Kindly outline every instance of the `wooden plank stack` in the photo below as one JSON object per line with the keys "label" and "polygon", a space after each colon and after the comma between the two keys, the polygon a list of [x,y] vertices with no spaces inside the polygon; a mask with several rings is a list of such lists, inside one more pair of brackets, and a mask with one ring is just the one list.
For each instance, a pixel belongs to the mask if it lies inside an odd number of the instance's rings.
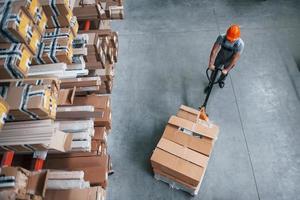
{"label": "wooden plank stack", "polygon": [[182,105],[176,116],[171,116],[165,129],[163,135],[153,153],[151,159],[151,163],[154,173],[156,179],[166,182],[174,188],[183,190],[193,195],[197,194],[200,188],[202,180],[206,171],[208,162],[212,152],[213,147],[218,135],[219,129],[216,125],[203,121],[199,119],[199,111]]}

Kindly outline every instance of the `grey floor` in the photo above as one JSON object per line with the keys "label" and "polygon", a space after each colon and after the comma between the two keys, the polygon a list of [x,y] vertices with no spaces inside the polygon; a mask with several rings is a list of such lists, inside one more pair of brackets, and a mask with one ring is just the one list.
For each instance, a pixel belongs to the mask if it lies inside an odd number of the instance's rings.
{"label": "grey floor", "polygon": [[[109,150],[112,156],[115,174],[109,178],[108,200],[139,200],[162,199],[169,200],[190,199],[215,200],[224,199],[253,200],[257,199],[268,200],[293,200],[300,199],[300,105],[299,101],[300,83],[300,73],[296,63],[300,64],[300,1],[296,0],[251,1],[233,0],[125,0],[125,21],[114,22],[114,29],[119,32],[120,47],[119,62],[117,66],[112,98],[113,114],[113,130],[109,138]],[[208,107],[209,116],[222,128],[218,139],[198,196],[192,197],[183,192],[171,189],[168,185],[154,180],[149,160],[153,150],[162,134],[165,125],[169,117],[176,112],[181,103],[197,108],[204,99],[203,90],[207,82],[205,74],[210,49],[218,34],[224,32],[229,24],[234,22],[242,25],[242,37],[245,42],[245,49],[238,65],[231,73],[224,89],[214,88]]]}

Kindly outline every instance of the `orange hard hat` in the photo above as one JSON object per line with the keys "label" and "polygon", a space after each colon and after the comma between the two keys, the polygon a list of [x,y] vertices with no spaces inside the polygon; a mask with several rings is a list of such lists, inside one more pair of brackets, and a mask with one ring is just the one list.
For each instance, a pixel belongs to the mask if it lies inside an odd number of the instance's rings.
{"label": "orange hard hat", "polygon": [[227,31],[226,36],[227,40],[230,40],[228,41],[233,42],[237,40],[240,36],[240,29],[239,25],[235,24],[234,24],[230,26]]}

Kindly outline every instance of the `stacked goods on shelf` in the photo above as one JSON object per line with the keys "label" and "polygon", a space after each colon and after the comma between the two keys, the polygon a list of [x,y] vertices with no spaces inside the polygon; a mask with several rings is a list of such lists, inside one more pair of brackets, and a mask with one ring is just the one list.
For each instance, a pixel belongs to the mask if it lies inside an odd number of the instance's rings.
{"label": "stacked goods on shelf", "polygon": [[101,187],[97,186],[91,187],[89,182],[84,180],[84,171],[62,171],[56,170],[58,171],[49,171],[48,176],[46,195],[45,199],[54,200],[68,199],[97,200],[105,200],[105,190]]}
{"label": "stacked goods on shelf", "polygon": [[71,146],[71,151],[74,152],[82,151],[87,152],[91,152],[92,150],[91,140],[95,133],[94,125],[94,121],[91,119],[88,120],[76,120],[60,121],[56,121],[56,125],[58,129],[62,131],[67,132],[73,135],[73,138]]}
{"label": "stacked goods on shelf", "polygon": [[20,167],[5,167],[0,169],[1,176],[0,179],[0,199],[18,199],[22,200],[35,199],[42,199],[45,195],[46,188],[47,182],[48,171],[31,172],[27,170]]}
{"label": "stacked goods on shelf", "polygon": [[45,30],[46,23],[47,19],[40,5],[38,0],[27,1],[15,0],[14,1],[8,0],[0,0],[0,7],[2,8],[0,12],[0,22],[1,20],[0,29],[0,79],[11,78],[22,78],[27,77],[28,72],[32,57],[36,54],[42,36]]}
{"label": "stacked goods on shelf", "polygon": [[35,120],[40,119],[55,119],[59,86],[57,80],[53,79],[43,79],[45,80],[37,79],[28,79],[23,81],[13,80],[8,80],[0,81],[0,89],[2,92],[2,97],[9,103],[10,111],[8,112],[7,121]]}
{"label": "stacked goods on shelf", "polygon": [[182,105],[176,116],[172,116],[169,120],[162,137],[154,151],[151,158],[151,163],[156,179],[166,182],[176,189],[180,189],[194,195],[198,193],[200,186],[206,170],[209,159],[211,155],[215,140],[217,139],[219,129],[216,125],[203,121],[199,119],[199,111]]}
{"label": "stacked goods on shelf", "polygon": [[0,137],[0,151],[5,151],[10,150],[14,151],[18,153],[23,152],[45,151],[51,149],[58,151],[64,152],[70,150],[73,137],[71,134],[63,132],[57,129],[56,128],[52,120],[40,120],[38,121],[33,121],[13,122],[5,124],[1,132]]}
{"label": "stacked goods on shelf", "polygon": [[[114,69],[118,54],[118,35],[110,29],[110,19],[123,18],[122,2],[113,0],[81,1],[79,7],[78,0],[24,0],[0,0],[1,9],[0,16],[0,112],[1,116],[0,123],[1,128],[4,117],[6,122],[0,134],[0,154],[5,156],[4,152],[11,151],[17,154],[14,162],[29,169],[28,156],[22,153],[35,152],[48,152],[43,168],[54,170],[69,170],[67,171],[53,171],[47,172],[47,185],[40,196],[47,199],[105,199],[105,192],[108,182],[108,175],[111,171],[111,161],[107,149],[107,136],[111,129],[111,119],[110,96],[114,74]],[[77,7],[84,9],[81,5],[97,8],[101,8],[102,17],[97,16],[93,19],[83,18],[84,11],[80,12]],[[0,188],[0,195],[11,195],[10,190],[18,194],[14,188]],[[81,28],[88,20],[90,24],[89,30]],[[115,9],[119,6],[120,14],[116,14]],[[93,25],[97,21],[97,27]],[[79,24],[76,19],[80,19]]]}
{"label": "stacked goods on shelf", "polygon": [[77,0],[75,3],[73,10],[74,14],[78,18],[78,22],[80,23],[86,20],[90,20],[92,25],[97,28],[99,27],[99,20],[108,20],[123,19],[124,17],[124,13],[123,0]]}
{"label": "stacked goods on shelf", "polygon": [[58,153],[49,155],[46,161],[46,168],[60,170],[82,170],[84,173],[84,180],[89,181],[92,186],[100,186],[105,189],[107,186],[108,178],[108,174],[111,169],[111,163],[109,154],[107,152],[107,135],[111,127],[111,123],[110,100],[109,96],[98,96],[94,94],[93,95],[83,96],[75,96],[72,105],[64,106],[59,107],[57,111],[57,119],[56,124],[58,129],[71,133],[73,135],[72,150],[69,152],[61,154]]}

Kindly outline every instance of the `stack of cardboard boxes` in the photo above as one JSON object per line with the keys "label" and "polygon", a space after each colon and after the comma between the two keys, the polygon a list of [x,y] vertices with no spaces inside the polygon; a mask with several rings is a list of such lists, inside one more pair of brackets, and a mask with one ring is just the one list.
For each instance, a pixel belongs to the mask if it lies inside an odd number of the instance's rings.
{"label": "stack of cardboard boxes", "polygon": [[151,158],[151,163],[154,173],[156,179],[166,182],[172,187],[183,190],[193,195],[197,195],[208,164],[209,158],[211,155],[215,140],[217,139],[219,129],[216,125],[203,121],[199,119],[199,111],[182,105],[176,116],[171,116],[165,129],[163,135],[155,149]]}
{"label": "stack of cardboard boxes", "polygon": [[[5,178],[0,179],[0,197],[13,197],[14,195],[20,199],[37,199],[41,198],[52,199],[105,199],[105,192],[108,182],[108,175],[111,170],[111,160],[107,150],[107,137],[111,129],[111,113],[110,94],[112,90],[114,70],[118,54],[118,34],[110,29],[110,19],[123,19],[123,2],[111,0],[92,1],[78,0],[0,0],[1,9],[0,18],[1,22],[0,33],[0,126],[4,127],[0,135],[0,152],[15,151],[15,157],[12,163],[23,167],[10,167],[16,172],[13,176],[4,171],[11,168],[3,167],[0,174]],[[50,185],[39,189],[38,193],[32,193],[29,177],[32,172],[27,172],[24,168],[30,169],[28,155],[19,154],[38,151],[48,151],[42,172],[46,174],[43,184],[47,184],[48,180]],[[85,6],[102,10],[93,19],[86,16]],[[48,178],[49,171],[57,174],[52,178]],[[82,177],[77,178],[77,172],[82,173]],[[67,170],[59,174],[56,170]],[[67,179],[66,174],[73,172]],[[17,184],[6,184],[13,181]],[[89,28],[84,27],[90,22]],[[21,171],[25,176],[19,176]],[[21,181],[22,189],[19,188]]]}
{"label": "stack of cardboard boxes", "polygon": [[0,51],[1,55],[0,60],[0,78],[22,78],[26,77],[28,72],[32,57],[37,53],[38,47],[42,36],[44,32],[46,27],[46,23],[47,19],[38,0],[34,0],[30,1],[29,0],[23,1],[1,0],[0,5],[1,9],[0,14],[1,25],[0,30]]}
{"label": "stack of cardboard boxes", "polygon": [[1,176],[0,179],[0,199],[6,200],[11,199],[29,200],[30,199],[40,200],[45,195],[47,182],[48,172],[49,171],[31,172],[20,167],[5,167],[0,169]]}

